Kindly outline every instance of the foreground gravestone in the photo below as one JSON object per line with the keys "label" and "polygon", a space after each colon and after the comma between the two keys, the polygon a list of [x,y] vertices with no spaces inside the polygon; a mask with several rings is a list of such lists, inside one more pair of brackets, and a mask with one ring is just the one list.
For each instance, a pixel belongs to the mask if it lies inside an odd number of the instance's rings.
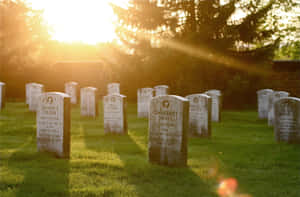
{"label": "foreground gravestone", "polygon": [[71,104],[77,104],[77,95],[78,83],[76,82],[69,82],[65,83],[65,93],[69,95],[71,98]]}
{"label": "foreground gravestone", "polygon": [[211,137],[211,97],[205,94],[191,94],[193,95],[189,95],[186,97],[189,101],[189,133],[194,136],[203,137]]}
{"label": "foreground gravestone", "polygon": [[261,119],[267,119],[268,117],[269,101],[269,97],[272,95],[273,91],[272,89],[262,89],[258,91],[257,92],[257,96],[258,112],[258,117]]}
{"label": "foreground gravestone", "polygon": [[1,110],[5,107],[5,103],[6,97],[5,99],[6,95],[5,96],[6,92],[5,94],[6,89],[5,91],[6,87],[6,84],[2,82],[0,82],[0,110]]}
{"label": "foreground gravestone", "polygon": [[289,93],[284,91],[275,91],[270,95],[269,100],[269,105],[268,109],[269,107],[268,114],[268,126],[273,126],[274,124],[274,103],[281,98],[284,98],[289,96]]}
{"label": "foreground gravestone", "polygon": [[300,100],[299,98],[289,97],[285,97],[287,98],[282,98],[278,100],[274,103],[274,111],[275,115],[274,120],[274,129],[275,137],[278,142],[282,141],[290,143],[300,143]]}
{"label": "foreground gravestone", "polygon": [[127,134],[127,126],[126,105],[126,96],[118,94],[112,94],[104,97],[104,103],[103,101],[104,109],[104,132],[107,134],[111,133],[112,134]]}
{"label": "foreground gravestone", "polygon": [[178,167],[185,166],[187,165],[187,141],[189,114],[189,104],[188,100],[182,97],[178,96],[171,95],[162,96],[156,97],[151,100],[149,118],[149,127],[148,146],[148,150],[149,162],[158,164],[162,165]]}
{"label": "foreground gravestone", "polygon": [[155,96],[161,96],[168,95],[168,88],[170,88],[166,85],[159,85],[154,87],[155,92]]}
{"label": "foreground gravestone", "polygon": [[107,85],[108,90],[107,88],[108,94],[108,95],[113,94],[120,94],[120,84],[118,83],[111,83]]}
{"label": "foreground gravestone", "polygon": [[222,101],[222,97],[221,92],[220,90],[209,90],[204,93],[211,97],[212,101],[212,107],[211,120],[215,122],[219,122],[221,119],[221,110],[222,104],[221,106]]}
{"label": "foreground gravestone", "polygon": [[96,117],[98,114],[98,104],[96,94],[97,88],[91,87],[84,87],[86,88],[81,88],[81,100],[80,98],[81,106],[81,116],[87,116]]}
{"label": "foreground gravestone", "polygon": [[153,97],[153,89],[151,88],[140,88],[142,89],[138,89],[137,98],[138,96],[138,106],[137,104],[138,110],[138,117],[148,117],[149,110],[150,106],[150,102]]}
{"label": "foreground gravestone", "polygon": [[70,119],[71,111],[70,96],[66,94],[62,93],[52,92],[44,93],[39,97],[39,105],[37,113],[37,145],[38,151],[44,151],[51,152],[55,153],[58,157],[65,158],[70,158]]}
{"label": "foreground gravestone", "polygon": [[29,110],[31,111],[35,111],[33,112],[37,111],[38,106],[39,102],[39,97],[44,91],[44,85],[36,83],[31,83],[29,87]]}

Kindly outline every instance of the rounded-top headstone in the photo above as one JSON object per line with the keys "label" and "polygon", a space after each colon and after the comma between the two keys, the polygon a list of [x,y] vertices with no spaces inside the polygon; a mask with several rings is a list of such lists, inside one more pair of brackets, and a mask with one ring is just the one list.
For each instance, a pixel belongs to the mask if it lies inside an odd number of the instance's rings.
{"label": "rounded-top headstone", "polygon": [[275,115],[274,120],[274,130],[276,141],[281,142],[279,141],[284,141],[290,143],[300,143],[300,100],[299,98],[291,97],[285,97],[287,98],[282,98],[275,101],[274,106],[274,111]]}
{"label": "rounded-top headstone", "polygon": [[271,96],[274,91],[271,89],[262,89],[258,91],[257,92],[257,99],[258,111],[258,115],[260,119],[266,119],[268,118],[269,102],[269,97]]}
{"label": "rounded-top headstone", "polygon": [[0,110],[2,110],[5,106],[6,96],[6,92],[5,94],[6,90],[5,92],[6,88],[5,89],[6,85],[4,82],[0,82]]}
{"label": "rounded-top headstone", "polygon": [[148,116],[150,106],[150,102],[153,97],[153,88],[140,88],[142,89],[138,89],[137,96],[138,100],[137,105],[138,117],[143,117],[147,118]]}
{"label": "rounded-top headstone", "polygon": [[273,126],[274,124],[274,103],[281,98],[284,98],[289,96],[289,93],[285,91],[274,91],[269,97],[269,105],[268,109],[269,107],[268,114],[268,124],[269,126]]}
{"label": "rounded-top headstone", "polygon": [[222,100],[222,95],[220,90],[209,90],[204,93],[211,97],[212,101],[212,110],[211,117],[212,121],[217,122],[219,122],[221,120],[221,116]]}
{"label": "rounded-top headstone", "polygon": [[37,145],[38,151],[44,151],[51,152],[55,153],[58,157],[65,158],[70,158],[70,131],[71,111],[70,96],[66,94],[58,92],[48,92],[40,95],[39,99],[39,103],[37,113]]}
{"label": "rounded-top headstone", "polygon": [[71,104],[77,104],[77,94],[78,84],[79,83],[73,81],[65,83],[65,93],[68,94],[71,98]]}
{"label": "rounded-top headstone", "polygon": [[168,91],[169,87],[166,85],[159,85],[154,87],[155,92],[155,96],[159,96],[168,95]]}
{"label": "rounded-top headstone", "polygon": [[110,83],[107,85],[107,89],[108,95],[111,94],[120,94],[120,84],[118,83]]}
{"label": "rounded-top headstone", "polygon": [[83,87],[85,88],[81,88],[80,93],[81,112],[81,116],[85,116],[96,117],[98,114],[98,105],[97,96],[96,94],[97,88],[91,87]]}
{"label": "rounded-top headstone", "polygon": [[187,162],[187,138],[189,114],[189,101],[183,97],[171,95],[164,96],[158,96],[152,99],[150,106],[148,150],[149,162],[169,166],[173,166],[177,167],[186,166]]}

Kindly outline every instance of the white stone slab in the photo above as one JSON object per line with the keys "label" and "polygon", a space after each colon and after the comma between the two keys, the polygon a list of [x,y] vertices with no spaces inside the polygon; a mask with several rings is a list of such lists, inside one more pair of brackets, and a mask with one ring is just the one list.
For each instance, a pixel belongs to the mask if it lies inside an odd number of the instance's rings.
{"label": "white stone slab", "polygon": [[151,99],[153,98],[153,89],[151,88],[140,88],[142,89],[138,89],[137,95],[138,101],[137,105],[138,117],[146,117],[147,119],[148,115],[150,106]]}

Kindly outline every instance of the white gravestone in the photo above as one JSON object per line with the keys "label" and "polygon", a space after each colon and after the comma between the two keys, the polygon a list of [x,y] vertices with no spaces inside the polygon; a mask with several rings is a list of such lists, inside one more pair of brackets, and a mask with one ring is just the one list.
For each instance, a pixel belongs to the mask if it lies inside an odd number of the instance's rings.
{"label": "white gravestone", "polygon": [[284,98],[289,96],[289,93],[284,91],[275,91],[270,95],[269,99],[269,103],[268,118],[268,126],[273,126],[274,122],[274,103],[281,98]]}
{"label": "white gravestone", "polygon": [[77,104],[77,97],[78,83],[76,82],[69,82],[65,83],[65,93],[69,95],[71,98],[71,104]]}
{"label": "white gravestone", "polygon": [[162,96],[156,97],[151,100],[149,118],[149,125],[148,148],[148,152],[149,162],[162,165],[179,167],[187,165],[187,142],[188,136],[189,118],[189,101],[183,97],[171,95]]}
{"label": "white gravestone", "polygon": [[272,95],[273,91],[272,89],[262,89],[258,91],[257,92],[257,97],[258,111],[258,115],[259,119],[267,119],[268,117],[269,100],[269,97]]}
{"label": "white gravestone", "polygon": [[202,137],[206,137],[210,138],[211,136],[211,97],[205,94],[191,94],[193,95],[188,95],[186,98],[188,99],[190,104],[189,107],[189,133],[194,136]]}
{"label": "white gravestone", "polygon": [[108,95],[113,94],[120,94],[120,84],[118,83],[111,83],[107,85],[108,91]]}
{"label": "white gravestone", "polygon": [[30,94],[30,88],[32,83],[27,83],[25,86],[26,100],[26,104],[28,104],[29,106]]}
{"label": "white gravestone", "polygon": [[98,114],[98,105],[97,98],[96,94],[97,88],[91,87],[84,87],[86,88],[81,88],[81,100],[80,98],[81,106],[81,116],[87,116],[96,117]]}
{"label": "white gravestone", "polygon": [[107,134],[111,133],[112,134],[127,134],[127,128],[126,103],[126,96],[118,94],[113,94],[105,96],[104,97],[104,103],[103,101],[104,109],[104,132]]}
{"label": "white gravestone", "polygon": [[1,110],[5,107],[6,95],[6,84],[2,82],[0,82],[0,110]]}
{"label": "white gravestone", "polygon": [[282,98],[278,100],[274,103],[274,111],[275,115],[274,120],[274,128],[275,138],[278,142],[282,141],[290,143],[300,143],[300,100],[299,98],[289,97],[285,97],[287,98]]}
{"label": "white gravestone", "polygon": [[39,106],[37,112],[37,145],[38,151],[44,151],[51,152],[55,153],[58,157],[65,158],[70,158],[70,119],[71,111],[70,96],[66,94],[62,93],[54,92],[49,92],[47,93],[43,93],[39,98]]}
{"label": "white gravestone", "polygon": [[38,106],[39,102],[39,97],[44,91],[44,85],[36,83],[31,83],[29,89],[29,110],[32,111],[37,111]]}
{"label": "white gravestone", "polygon": [[166,85],[159,85],[154,87],[155,92],[155,96],[159,96],[168,95],[168,88],[170,88]]}
{"label": "white gravestone", "polygon": [[212,101],[212,111],[211,115],[212,121],[216,122],[220,122],[221,118],[222,99],[221,91],[219,90],[209,90],[204,93],[211,97]]}
{"label": "white gravestone", "polygon": [[140,88],[142,89],[138,89],[137,98],[138,96],[138,106],[137,104],[138,110],[138,117],[148,117],[149,110],[150,106],[150,102],[153,97],[153,89],[151,88]]}

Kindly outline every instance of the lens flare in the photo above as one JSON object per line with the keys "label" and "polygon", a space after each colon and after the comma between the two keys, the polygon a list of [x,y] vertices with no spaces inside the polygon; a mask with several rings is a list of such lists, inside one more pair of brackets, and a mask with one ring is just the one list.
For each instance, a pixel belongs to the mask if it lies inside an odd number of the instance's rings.
{"label": "lens flare", "polygon": [[217,192],[219,196],[224,197],[230,197],[234,196],[235,193],[238,186],[238,184],[236,180],[237,179],[231,178],[227,178],[229,179],[222,180],[220,184],[219,185],[218,190]]}

